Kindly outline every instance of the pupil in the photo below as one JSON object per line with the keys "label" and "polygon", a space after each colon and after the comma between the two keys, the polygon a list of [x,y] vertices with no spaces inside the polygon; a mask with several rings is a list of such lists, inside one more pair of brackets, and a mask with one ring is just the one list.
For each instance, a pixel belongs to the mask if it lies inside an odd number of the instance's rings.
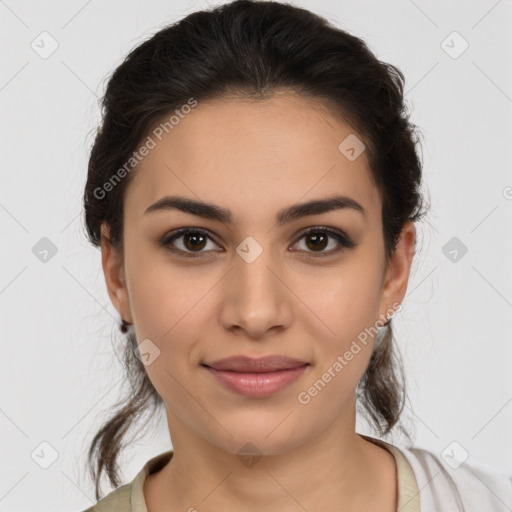
{"label": "pupil", "polygon": [[[324,247],[325,249],[327,237],[321,234],[315,234],[313,235],[308,235],[307,239],[319,241],[319,239],[323,239],[322,242],[324,242],[319,244],[314,242],[311,248],[323,249]],[[308,246],[309,248],[309,243]]]}
{"label": "pupil", "polygon": [[[188,249],[202,249],[204,246],[204,242],[205,238],[203,235],[199,234],[190,234],[185,236],[185,244]],[[201,246],[201,242],[197,243],[198,238],[202,238],[202,244]],[[187,243],[192,240],[194,240],[195,241],[191,244]]]}

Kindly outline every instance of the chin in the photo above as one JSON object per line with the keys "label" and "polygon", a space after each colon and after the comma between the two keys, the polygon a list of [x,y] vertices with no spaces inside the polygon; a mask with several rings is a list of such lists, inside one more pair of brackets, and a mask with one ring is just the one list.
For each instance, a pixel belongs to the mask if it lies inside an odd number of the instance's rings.
{"label": "chin", "polygon": [[212,440],[219,448],[238,456],[279,455],[287,452],[304,443],[305,440],[297,436],[298,432],[292,425],[278,425],[281,420],[272,423],[272,426],[260,424],[259,428],[253,423],[245,429],[243,425],[237,425],[236,429],[231,428],[227,430],[232,436],[228,436],[221,439]]}

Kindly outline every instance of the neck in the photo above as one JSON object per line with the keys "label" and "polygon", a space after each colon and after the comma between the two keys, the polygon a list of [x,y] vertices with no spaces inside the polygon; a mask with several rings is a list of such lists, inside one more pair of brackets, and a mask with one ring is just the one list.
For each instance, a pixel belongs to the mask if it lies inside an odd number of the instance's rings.
{"label": "neck", "polygon": [[340,420],[334,421],[327,429],[308,441],[283,452],[251,457],[243,457],[235,451],[226,450],[191,431],[175,417],[168,417],[174,453],[171,461],[148,481],[145,487],[145,494],[149,512],[158,512],[162,510],[223,510],[227,512],[242,509],[247,512],[277,509],[281,511],[314,510],[338,510],[341,504],[344,511],[369,510],[396,511],[396,466],[393,456],[387,451],[364,439],[355,432],[354,423]]}

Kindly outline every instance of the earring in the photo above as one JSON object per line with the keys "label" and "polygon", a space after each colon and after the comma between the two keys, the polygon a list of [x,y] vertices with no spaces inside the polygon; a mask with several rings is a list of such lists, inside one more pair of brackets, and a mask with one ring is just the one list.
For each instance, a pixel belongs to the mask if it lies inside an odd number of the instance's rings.
{"label": "earring", "polygon": [[125,319],[121,317],[121,320],[122,322],[120,326],[120,331],[124,334],[128,332],[128,326],[134,325],[131,323],[129,323],[124,320]]}
{"label": "earring", "polygon": [[394,315],[394,312],[393,314],[389,314],[389,312],[386,316],[386,322],[381,326],[384,327],[389,326]]}

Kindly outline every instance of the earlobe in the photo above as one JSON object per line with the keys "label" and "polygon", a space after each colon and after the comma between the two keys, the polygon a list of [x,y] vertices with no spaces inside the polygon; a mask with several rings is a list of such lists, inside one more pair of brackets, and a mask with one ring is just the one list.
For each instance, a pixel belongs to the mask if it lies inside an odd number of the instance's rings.
{"label": "earlobe", "polygon": [[102,264],[108,294],[112,303],[122,318],[128,322],[132,322],[131,314],[129,304],[123,265],[121,256],[116,249],[111,243],[109,233],[109,226],[104,222],[101,227],[101,242]]}

